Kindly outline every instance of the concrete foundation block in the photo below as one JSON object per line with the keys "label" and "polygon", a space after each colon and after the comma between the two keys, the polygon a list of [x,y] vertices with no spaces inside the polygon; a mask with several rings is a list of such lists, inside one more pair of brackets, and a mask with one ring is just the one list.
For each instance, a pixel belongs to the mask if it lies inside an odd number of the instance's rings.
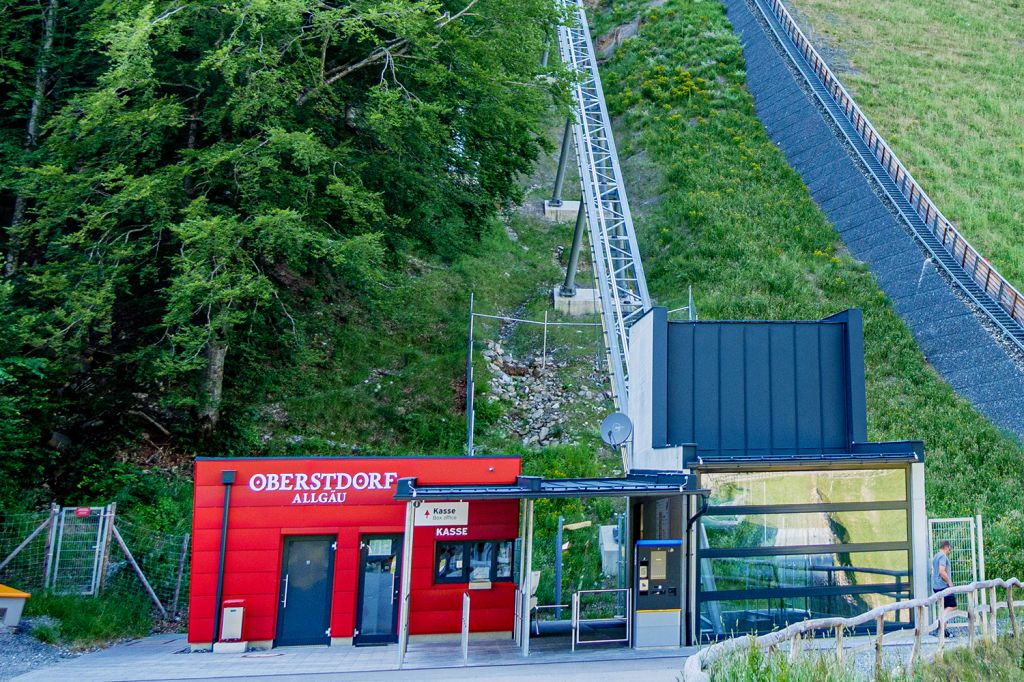
{"label": "concrete foundation block", "polygon": [[544,217],[555,222],[574,222],[576,219],[580,203],[579,201],[563,201],[560,206],[552,206],[549,200],[544,200]]}
{"label": "concrete foundation block", "polygon": [[597,289],[593,289],[577,287],[575,296],[570,297],[562,296],[560,292],[561,286],[553,288],[553,304],[556,311],[572,316],[590,315],[599,313],[599,302]]}
{"label": "concrete foundation block", "polygon": [[246,653],[248,642],[244,641],[232,641],[230,642],[218,642],[213,645],[213,653],[218,654],[231,654]]}

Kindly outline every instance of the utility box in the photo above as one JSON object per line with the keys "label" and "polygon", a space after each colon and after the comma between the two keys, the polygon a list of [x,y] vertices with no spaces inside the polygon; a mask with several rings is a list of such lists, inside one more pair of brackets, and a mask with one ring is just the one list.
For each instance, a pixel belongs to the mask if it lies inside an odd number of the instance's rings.
{"label": "utility box", "polygon": [[682,579],[683,549],[681,540],[641,540],[636,543],[636,550],[634,555],[635,633],[634,641],[637,648],[679,646],[681,642],[681,619],[684,590]]}
{"label": "utility box", "polygon": [[244,625],[245,599],[231,599],[222,601],[222,614],[219,640],[213,644],[212,649],[214,653],[244,653],[249,643],[243,639]]}
{"label": "utility box", "polygon": [[619,551],[618,525],[604,525],[599,527],[599,542],[600,546],[602,571],[605,575],[614,577],[618,575],[619,561]]}
{"label": "utility box", "polygon": [[220,641],[225,642],[242,641],[242,636],[245,605],[245,600],[239,599],[233,599],[231,600],[224,600],[223,605],[220,637]]}
{"label": "utility box", "polygon": [[0,625],[10,628],[13,628],[19,625],[25,602],[30,596],[30,594],[4,585],[0,585]]}

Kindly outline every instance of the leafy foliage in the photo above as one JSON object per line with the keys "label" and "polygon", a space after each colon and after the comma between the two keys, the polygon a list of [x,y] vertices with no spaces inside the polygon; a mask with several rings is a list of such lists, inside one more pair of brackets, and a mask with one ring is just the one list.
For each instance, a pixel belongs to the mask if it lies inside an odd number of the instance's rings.
{"label": "leafy foliage", "polygon": [[401,278],[407,257],[453,262],[495,230],[497,212],[521,197],[519,178],[545,148],[540,125],[563,83],[538,61],[555,10],[543,0],[409,0],[202,2],[181,3],[144,0],[33,3],[7,0],[0,67],[0,219],[5,225],[7,267],[0,297],[3,367],[0,384],[0,448],[16,453],[1,466],[21,482],[37,476],[64,497],[83,481],[77,472],[109,462],[110,452],[157,439],[184,449],[215,446],[229,452],[253,451],[245,427],[275,381],[272,372],[318,364],[326,350],[310,336],[324,326],[307,318],[348,300],[373,308],[383,288]]}

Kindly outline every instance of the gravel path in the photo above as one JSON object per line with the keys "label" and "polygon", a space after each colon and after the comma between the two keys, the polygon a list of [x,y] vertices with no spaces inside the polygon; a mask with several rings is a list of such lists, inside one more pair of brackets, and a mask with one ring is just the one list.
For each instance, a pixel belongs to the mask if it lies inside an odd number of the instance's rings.
{"label": "gravel path", "polygon": [[21,633],[15,634],[7,632],[0,628],[0,682],[5,682],[18,676],[36,669],[53,665],[63,659],[75,656],[63,651],[55,646],[43,643],[28,634],[28,621],[23,621],[22,625],[23,629]]}

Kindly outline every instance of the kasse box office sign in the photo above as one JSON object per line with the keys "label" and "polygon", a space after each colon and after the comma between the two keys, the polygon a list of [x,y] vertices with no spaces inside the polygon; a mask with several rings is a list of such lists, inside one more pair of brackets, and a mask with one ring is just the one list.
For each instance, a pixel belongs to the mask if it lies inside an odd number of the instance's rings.
{"label": "kasse box office sign", "polygon": [[291,504],[340,504],[346,502],[348,490],[391,490],[398,478],[398,474],[394,472],[358,472],[353,474],[340,472],[336,473],[255,473],[248,480],[248,489],[256,493],[294,492]]}
{"label": "kasse box office sign", "polygon": [[422,503],[416,510],[414,517],[416,526],[427,526],[436,527],[435,537],[449,537],[466,536],[469,516],[469,502],[438,502],[436,503]]}

